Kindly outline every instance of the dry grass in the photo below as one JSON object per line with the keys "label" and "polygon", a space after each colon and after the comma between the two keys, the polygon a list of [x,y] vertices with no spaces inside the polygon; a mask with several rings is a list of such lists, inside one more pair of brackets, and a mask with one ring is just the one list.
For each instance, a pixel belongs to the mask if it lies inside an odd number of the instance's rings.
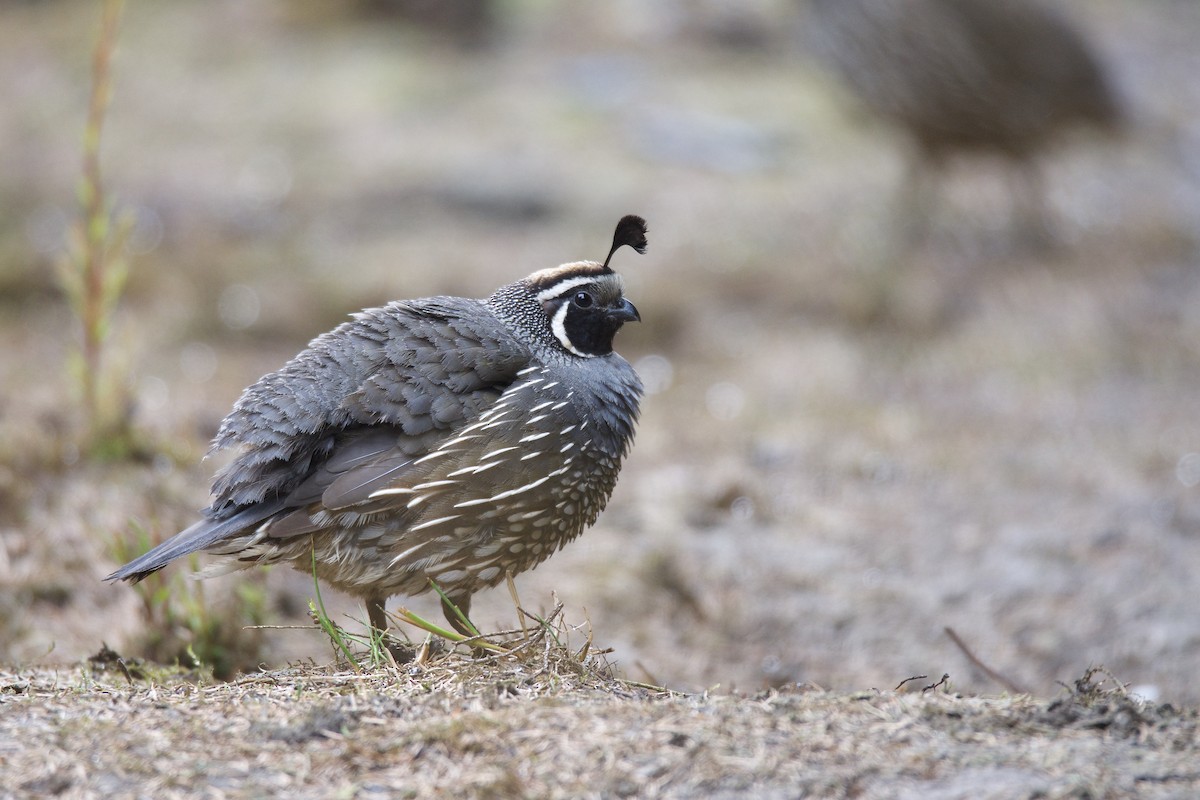
{"label": "dry grass", "polygon": [[601,670],[580,670],[571,657],[479,659],[452,651],[415,664],[360,673],[316,666],[297,666],[212,685],[180,672],[136,678],[108,661],[66,669],[0,672],[0,794],[178,796],[203,792],[219,797],[436,797],[615,797],[753,796],[758,797],[1184,797],[1200,790],[1197,713],[1146,705],[1088,675],[1054,702],[1018,697],[969,697],[944,690],[839,693],[794,686],[750,696],[691,695],[654,690],[615,679]]}

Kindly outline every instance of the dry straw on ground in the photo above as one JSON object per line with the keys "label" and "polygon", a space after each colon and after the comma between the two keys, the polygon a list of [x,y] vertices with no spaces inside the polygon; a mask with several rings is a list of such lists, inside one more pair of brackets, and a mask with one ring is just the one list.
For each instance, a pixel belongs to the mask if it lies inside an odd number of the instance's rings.
{"label": "dry straw on ground", "polygon": [[226,684],[129,662],[107,649],[81,666],[0,673],[0,796],[425,797],[698,797],[1189,797],[1200,789],[1196,712],[1142,703],[1100,672],[1090,671],[1052,702],[1024,696],[970,697],[955,693],[947,682],[902,681],[898,689],[839,693],[798,685],[747,696],[677,693],[619,679],[595,651],[571,650],[560,626],[513,656],[422,651],[409,663],[358,671],[311,665],[252,674]]}

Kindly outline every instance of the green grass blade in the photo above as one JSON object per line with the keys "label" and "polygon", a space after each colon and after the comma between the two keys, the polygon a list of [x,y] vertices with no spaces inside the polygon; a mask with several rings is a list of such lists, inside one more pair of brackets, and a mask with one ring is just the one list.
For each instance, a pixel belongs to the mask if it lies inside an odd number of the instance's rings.
{"label": "green grass blade", "polygon": [[317,564],[314,546],[311,552],[312,558],[312,570],[316,603],[310,600],[309,606],[323,631],[328,635],[333,645],[339,649],[356,672],[363,672],[345,641],[340,631],[329,617],[324,606],[317,575]]}
{"label": "green grass blade", "polygon": [[439,596],[446,607],[451,609],[455,616],[461,621],[471,634],[471,637],[477,637],[481,635],[479,631],[468,618],[446,594],[433,579],[430,579],[430,584],[434,590]]}

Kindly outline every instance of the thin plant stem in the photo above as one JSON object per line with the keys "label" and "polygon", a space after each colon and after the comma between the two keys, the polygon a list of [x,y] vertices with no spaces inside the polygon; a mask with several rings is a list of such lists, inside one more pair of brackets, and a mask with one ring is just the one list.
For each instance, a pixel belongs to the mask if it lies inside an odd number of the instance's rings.
{"label": "thin plant stem", "polygon": [[[80,329],[79,353],[75,371],[91,445],[95,445],[97,436],[117,432],[108,429],[121,420],[107,418],[104,393],[107,384],[104,359],[104,346],[110,330],[113,312],[127,277],[127,264],[124,257],[125,245],[130,227],[128,220],[114,218],[106,195],[100,162],[101,139],[113,88],[113,61],[118,39],[123,0],[102,0],[101,19],[91,63],[91,86],[82,142],[82,170],[77,192],[80,217],[73,234],[71,250],[61,270],[61,281]],[[112,410],[119,414],[122,405],[119,401]]]}

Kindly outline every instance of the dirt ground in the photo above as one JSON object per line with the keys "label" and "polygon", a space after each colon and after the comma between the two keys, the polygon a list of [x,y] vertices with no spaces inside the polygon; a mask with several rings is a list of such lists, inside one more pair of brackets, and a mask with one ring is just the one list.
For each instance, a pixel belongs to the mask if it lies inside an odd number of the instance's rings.
{"label": "dirt ground", "polygon": [[562,673],[531,663],[472,665],[459,662],[361,674],[290,667],[214,685],[173,678],[149,682],[123,677],[111,663],[58,671],[0,672],[0,794],[4,796],[119,797],[501,797],[1012,798],[1192,798],[1200,784],[1196,767],[1197,715],[1165,706],[1149,707],[1091,681],[1054,700],[967,697],[938,690],[835,692],[793,687],[746,696],[672,694],[629,685],[592,671]]}
{"label": "dirt ground", "polygon": [[[650,252],[617,260],[644,320],[617,338],[650,387],[633,452],[600,523],[518,584],[525,607],[549,609],[558,595],[573,620],[587,619],[622,677],[695,694],[638,700],[633,732],[602,724],[622,696],[590,688],[573,723],[552,692],[508,715],[479,706],[482,688],[440,701],[517,740],[530,720],[602,731],[629,754],[671,732],[680,713],[712,726],[731,774],[751,774],[774,742],[765,727],[743,739],[724,715],[748,702],[809,725],[834,706],[871,724],[916,731],[883,775],[921,781],[923,765],[958,735],[946,720],[1000,703],[993,720],[1042,711],[1090,666],[1102,665],[1148,704],[1200,705],[1200,418],[1200,51],[1200,7],[1188,0],[1080,0],[1069,5],[1104,56],[1137,122],[1121,141],[1083,137],[1045,161],[1055,245],[1035,248],[1013,228],[1008,173],[989,161],[957,165],[919,245],[902,247],[889,221],[904,163],[903,140],[862,116],[808,55],[805,17],[788,3],[759,0],[733,12],[720,3],[508,4],[483,46],[368,13],[332,12],[317,3],[130,3],[126,9],[102,161],[110,189],[134,218],[130,282],[111,336],[111,361],[131,376],[135,426],[152,446],[144,459],[119,463],[82,460],[69,435],[74,405],[64,365],[74,328],[53,278],[72,208],[97,8],[89,2],[0,3],[0,86],[0,625],[0,662],[29,687],[0,709],[0,724],[52,720],[73,702],[100,702],[77,664],[106,644],[136,656],[148,625],[137,593],[99,580],[117,565],[114,543],[176,532],[208,501],[207,441],[241,389],[358,308],[438,293],[479,296],[544,266],[604,255],[615,219],[636,212],[650,221]],[[241,577],[266,600],[263,629],[255,659],[276,670],[333,656],[306,616],[311,578],[277,570]],[[1010,762],[973,765],[1003,787],[1037,770],[1108,769],[1110,732],[1072,730],[1070,758],[1039,749],[1063,730],[1003,722],[987,728],[1021,752]],[[189,708],[225,690],[215,686],[126,687],[106,677],[102,693],[148,723],[145,738],[187,736]],[[285,710],[256,705],[258,732],[361,699],[372,718],[399,714],[409,688],[372,694],[336,677],[329,692]],[[675,761],[625,765],[681,795],[704,775],[680,776],[701,753],[690,738]],[[1131,785],[1124,765],[1096,792],[1042,796],[1186,796],[1194,792],[1164,779]],[[483,628],[512,627],[513,605],[503,587],[477,597],[473,615]],[[958,697],[874,694],[913,674],[943,675]],[[337,738],[313,738],[301,757],[324,769],[353,758]],[[365,614],[352,599],[325,592],[330,614],[352,628]],[[219,608],[239,582],[206,582],[205,602]],[[853,762],[870,733],[821,757]],[[820,778],[798,763],[769,785]],[[994,796],[1032,796],[1041,784],[1018,783]],[[982,700],[1009,688],[1043,699]],[[508,758],[481,736],[478,758]],[[703,785],[717,796],[746,788],[733,782]],[[89,721],[80,736],[103,737],[108,722]],[[427,597],[402,602],[433,616],[436,604]],[[969,796],[948,783],[929,796]]]}

